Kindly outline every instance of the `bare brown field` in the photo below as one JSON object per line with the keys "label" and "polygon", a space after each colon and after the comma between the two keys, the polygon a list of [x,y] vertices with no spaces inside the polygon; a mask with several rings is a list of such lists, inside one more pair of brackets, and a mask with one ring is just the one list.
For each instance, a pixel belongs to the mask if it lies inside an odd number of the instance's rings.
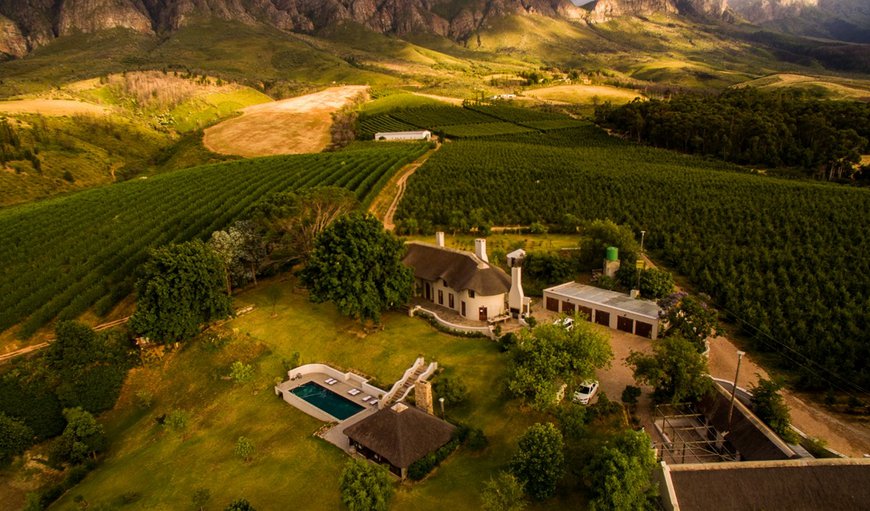
{"label": "bare brown field", "polygon": [[215,153],[252,157],[286,154],[302,154],[322,151],[330,141],[329,129],[331,124],[331,114],[360,94],[367,94],[368,86],[345,86],[330,88],[320,92],[285,100],[252,106],[244,109],[241,116],[225,121],[205,130],[203,141],[204,146]]}
{"label": "bare brown field", "polygon": [[48,116],[98,115],[104,115],[110,113],[106,107],[86,102],[68,100],[26,99],[28,100],[5,101],[0,103],[0,113],[13,114],[36,114]]}

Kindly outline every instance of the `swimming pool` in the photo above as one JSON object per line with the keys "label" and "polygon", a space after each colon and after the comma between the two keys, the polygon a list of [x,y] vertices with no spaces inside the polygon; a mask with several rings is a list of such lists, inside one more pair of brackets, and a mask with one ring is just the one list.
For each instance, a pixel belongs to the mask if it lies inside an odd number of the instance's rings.
{"label": "swimming pool", "polygon": [[339,420],[344,420],[354,415],[365,408],[329,390],[314,382],[309,382],[291,390],[290,392],[300,398],[313,405]]}

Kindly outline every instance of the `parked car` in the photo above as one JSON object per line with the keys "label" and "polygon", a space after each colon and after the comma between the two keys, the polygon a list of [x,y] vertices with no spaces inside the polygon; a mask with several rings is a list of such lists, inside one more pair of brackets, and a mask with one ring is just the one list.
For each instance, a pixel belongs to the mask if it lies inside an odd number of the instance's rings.
{"label": "parked car", "polygon": [[570,317],[558,318],[554,323],[556,325],[562,326],[569,331],[573,329],[574,323],[574,319]]}
{"label": "parked car", "polygon": [[589,403],[592,398],[597,392],[599,388],[599,381],[588,380],[583,382],[575,392],[573,398],[575,402],[585,405]]}

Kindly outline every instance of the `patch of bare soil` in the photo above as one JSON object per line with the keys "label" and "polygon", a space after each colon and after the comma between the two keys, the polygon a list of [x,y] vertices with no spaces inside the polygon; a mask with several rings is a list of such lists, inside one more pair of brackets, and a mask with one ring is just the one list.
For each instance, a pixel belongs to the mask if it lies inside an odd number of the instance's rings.
{"label": "patch of bare soil", "polygon": [[99,105],[79,101],[65,100],[33,99],[26,100],[6,101],[0,101],[0,113],[15,114],[36,114],[48,116],[98,115],[104,115],[110,112],[107,108]]}
{"label": "patch of bare soil", "polygon": [[206,148],[216,153],[252,157],[286,154],[300,154],[321,152],[330,143],[331,114],[359,95],[367,92],[367,86],[346,86],[330,88],[320,92],[290,99],[252,106],[244,109],[241,116],[225,121],[205,130],[203,141]]}

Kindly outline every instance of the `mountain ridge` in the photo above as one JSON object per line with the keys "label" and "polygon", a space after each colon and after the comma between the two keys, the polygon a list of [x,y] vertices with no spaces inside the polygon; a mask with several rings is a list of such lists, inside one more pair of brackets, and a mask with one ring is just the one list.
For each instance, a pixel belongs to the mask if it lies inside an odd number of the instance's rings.
{"label": "mountain ridge", "polygon": [[596,23],[627,15],[647,15],[661,12],[666,13],[721,17],[727,12],[727,0],[597,0],[580,8],[569,0],[234,0],[0,0],[0,52],[15,57],[21,57],[59,37],[79,33],[90,33],[111,28],[125,28],[143,33],[162,33],[174,31],[198,18],[211,17],[251,24],[264,23],[285,31],[309,33],[344,22],[355,22],[377,32],[401,35],[423,32],[448,37],[456,41],[464,41],[495,18],[512,15],[535,14],[573,21]]}

